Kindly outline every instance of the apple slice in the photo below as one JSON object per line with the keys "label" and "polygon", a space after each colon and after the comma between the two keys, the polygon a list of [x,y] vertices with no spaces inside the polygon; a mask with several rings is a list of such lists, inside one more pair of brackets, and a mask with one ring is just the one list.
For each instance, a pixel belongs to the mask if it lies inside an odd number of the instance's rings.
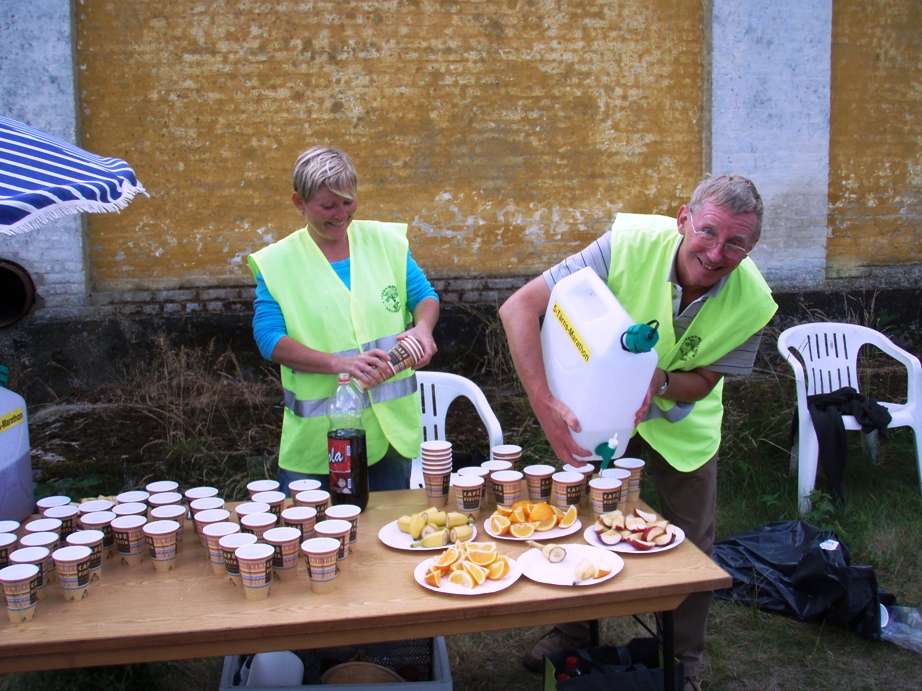
{"label": "apple slice", "polygon": [[652,542],[656,540],[654,539],[666,533],[666,530],[664,528],[657,525],[649,525],[641,536],[644,541]]}
{"label": "apple slice", "polygon": [[627,516],[625,519],[625,528],[633,532],[643,532],[646,528],[646,522],[641,518],[634,516]]}
{"label": "apple slice", "polygon": [[634,515],[639,518],[643,520],[647,523],[651,523],[657,520],[657,515],[653,513],[644,511],[639,508],[640,507],[635,507],[633,511]]}
{"label": "apple slice", "polygon": [[626,539],[635,535],[632,531],[626,529],[622,529],[617,531],[622,537]]}
{"label": "apple slice", "polygon": [[598,521],[603,524],[608,528],[612,528],[612,517],[611,513],[604,513],[599,516]]}
{"label": "apple slice", "polygon": [[597,533],[601,533],[610,530],[610,527],[601,520],[597,520],[593,525],[593,530]]}
{"label": "apple slice", "polygon": [[611,527],[618,530],[625,528],[625,516],[620,510],[616,510],[611,513],[612,520]]}
{"label": "apple slice", "polygon": [[603,544],[611,546],[615,545],[621,542],[623,538],[620,532],[613,530],[609,530],[598,535],[599,539]]}
{"label": "apple slice", "polygon": [[674,541],[675,537],[674,533],[670,531],[666,531],[660,535],[653,538],[652,541],[656,546],[661,547],[666,546],[670,544]]}
{"label": "apple slice", "polygon": [[631,546],[640,551],[646,551],[651,549],[656,546],[653,542],[648,542],[633,535],[626,540]]}

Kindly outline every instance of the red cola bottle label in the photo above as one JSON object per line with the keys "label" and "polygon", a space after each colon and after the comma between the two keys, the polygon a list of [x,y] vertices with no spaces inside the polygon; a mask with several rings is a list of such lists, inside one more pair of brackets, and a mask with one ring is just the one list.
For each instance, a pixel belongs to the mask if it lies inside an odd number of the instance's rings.
{"label": "red cola bottle label", "polygon": [[368,467],[365,431],[361,429],[336,429],[328,432],[328,454],[331,500],[334,505],[347,504],[359,506],[363,512],[367,506],[369,492],[368,481]]}

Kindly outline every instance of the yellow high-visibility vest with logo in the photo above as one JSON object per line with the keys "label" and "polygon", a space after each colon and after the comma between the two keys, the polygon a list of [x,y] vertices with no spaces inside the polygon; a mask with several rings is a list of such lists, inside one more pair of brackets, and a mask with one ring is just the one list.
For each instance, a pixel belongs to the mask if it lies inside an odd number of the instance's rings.
{"label": "yellow high-visibility vest with logo", "polygon": [[[660,337],[655,349],[659,357],[659,367],[668,371],[687,371],[706,366],[731,352],[768,323],[777,309],[769,287],[750,258],[746,257],[730,275],[717,296],[707,299],[683,336],[677,340],[673,329],[672,286],[669,277],[679,239],[675,219],[663,216],[618,213],[612,228],[611,259],[608,286],[634,320],[640,324],[658,319]],[[692,411],[683,419],[675,423],[663,418],[648,419],[637,426],[637,432],[678,471],[689,472],[701,466],[717,453],[721,438],[723,378],[707,396],[694,404]],[[668,411],[676,402],[654,398],[654,405]]]}
{"label": "yellow high-visibility vest with logo", "polygon": [[[308,347],[323,352],[350,355],[376,348],[388,351],[413,320],[406,307],[406,267],[408,247],[405,224],[353,220],[348,230],[350,252],[351,290],[344,285],[305,228],[247,257],[254,275],[261,274],[272,297],[278,302],[284,316],[288,335]],[[328,473],[326,402],[337,386],[337,375],[300,373],[281,365],[285,403],[279,461],[281,468],[300,473]],[[366,393],[364,419],[369,465],[381,460],[389,444],[405,458],[417,457],[421,440],[421,413],[414,370],[407,369]]]}

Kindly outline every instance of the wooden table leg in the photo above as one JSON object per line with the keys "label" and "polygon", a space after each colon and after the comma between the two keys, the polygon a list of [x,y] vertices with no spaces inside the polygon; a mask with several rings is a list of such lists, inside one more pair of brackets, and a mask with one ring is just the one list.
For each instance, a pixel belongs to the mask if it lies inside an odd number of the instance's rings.
{"label": "wooden table leg", "polygon": [[597,647],[600,645],[599,620],[589,620],[589,631],[590,647]]}

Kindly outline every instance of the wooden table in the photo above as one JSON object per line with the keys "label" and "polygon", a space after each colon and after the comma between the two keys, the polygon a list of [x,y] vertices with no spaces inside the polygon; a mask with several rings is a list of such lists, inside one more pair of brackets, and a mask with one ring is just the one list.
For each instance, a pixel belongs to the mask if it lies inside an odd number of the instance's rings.
{"label": "wooden table", "polygon": [[[337,646],[497,630],[674,610],[690,593],[728,587],[732,578],[689,542],[656,555],[625,555],[625,569],[612,579],[592,587],[561,587],[534,583],[524,576],[509,589],[481,596],[451,596],[424,589],[412,579],[414,566],[437,553],[394,550],[377,540],[378,529],[403,514],[419,511],[428,506],[424,490],[373,493],[370,505],[361,518],[357,548],[344,571],[337,576],[335,592],[324,595],[312,594],[303,561],[296,581],[274,582],[269,599],[250,602],[224,578],[215,574],[187,524],[187,546],[179,556],[177,570],[158,574],[149,561],[133,567],[121,565],[117,557],[104,563],[102,580],[91,585],[89,597],[79,602],[64,602],[58,583],[51,584],[31,623],[12,624],[4,616],[0,628],[0,673],[134,663]],[[523,542],[499,540],[501,551],[515,558],[528,548]],[[557,542],[584,543],[581,531]],[[592,522],[591,509],[581,510],[583,527]],[[478,523],[479,539],[489,539],[482,527],[486,512]]]}

